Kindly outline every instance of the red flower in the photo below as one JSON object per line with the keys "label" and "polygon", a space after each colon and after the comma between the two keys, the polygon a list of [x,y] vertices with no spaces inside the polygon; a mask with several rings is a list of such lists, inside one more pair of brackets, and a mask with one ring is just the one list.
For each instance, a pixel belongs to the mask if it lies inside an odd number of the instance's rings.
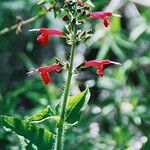
{"label": "red flower", "polygon": [[82,6],[83,4],[83,2],[79,0],[77,2],[78,7],[79,6]]}
{"label": "red flower", "polygon": [[89,17],[92,18],[98,18],[103,19],[103,20],[105,27],[108,27],[110,24],[109,18],[107,18],[113,15],[114,16],[120,17],[120,15],[116,14],[112,14],[112,12],[96,11],[98,12],[93,12],[89,14]]}
{"label": "red flower", "polygon": [[28,76],[30,76],[36,72],[39,72],[42,79],[46,85],[50,82],[51,82],[51,79],[49,75],[50,72],[55,71],[58,73],[60,73],[62,70],[61,66],[62,68],[62,64],[60,64],[60,62],[47,66],[41,67],[35,70],[33,70],[27,73]]}
{"label": "red flower", "polygon": [[63,32],[62,30],[54,29],[41,28],[39,29],[32,29],[28,31],[38,31],[42,33],[37,37],[37,41],[43,46],[47,45],[48,44],[49,36],[60,36],[64,33]]}
{"label": "red flower", "polygon": [[117,65],[122,65],[120,63],[108,60],[89,60],[91,61],[86,61],[82,64],[85,66],[89,67],[93,66],[98,68],[97,69],[96,73],[101,76],[103,76],[104,72],[104,65],[114,64]]}

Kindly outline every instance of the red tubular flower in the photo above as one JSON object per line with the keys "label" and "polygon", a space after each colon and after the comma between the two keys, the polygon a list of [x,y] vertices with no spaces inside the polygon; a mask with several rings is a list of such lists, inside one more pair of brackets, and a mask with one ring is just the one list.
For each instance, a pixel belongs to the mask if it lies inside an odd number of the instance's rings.
{"label": "red tubular flower", "polygon": [[41,34],[37,37],[37,42],[41,44],[43,46],[47,45],[49,41],[49,39],[47,35]]}
{"label": "red tubular flower", "polygon": [[105,27],[108,27],[110,24],[110,22],[108,18],[110,16],[112,16],[112,12],[108,12],[98,11],[96,12],[94,12],[90,13],[89,17],[92,18],[98,18],[103,19],[103,20]]}
{"label": "red tubular flower", "polygon": [[104,72],[104,65],[114,64],[117,65],[122,65],[120,63],[108,60],[89,60],[91,61],[86,61],[83,65],[87,67],[92,67],[90,66],[97,67],[97,69],[96,73],[101,76],[103,76]]}
{"label": "red tubular flower", "polygon": [[62,69],[61,68],[62,66],[59,62],[48,66],[41,67],[35,70],[33,70],[27,73],[28,76],[30,76],[36,72],[39,72],[41,77],[43,81],[46,85],[51,82],[51,79],[49,75],[50,72],[55,71],[58,73],[60,73]]}
{"label": "red tubular flower", "polygon": [[93,12],[89,14],[89,17],[92,18],[98,18],[103,19],[103,20],[105,27],[108,27],[110,25],[110,21],[109,21],[108,17],[113,16],[121,17],[119,16],[121,15],[116,14],[112,14],[112,12],[96,11],[98,12]]}
{"label": "red tubular flower", "polygon": [[62,30],[54,29],[41,28],[39,29],[32,29],[28,31],[38,31],[42,33],[37,37],[37,42],[38,42],[43,46],[47,45],[48,44],[49,36],[60,36],[64,33],[63,32]]}

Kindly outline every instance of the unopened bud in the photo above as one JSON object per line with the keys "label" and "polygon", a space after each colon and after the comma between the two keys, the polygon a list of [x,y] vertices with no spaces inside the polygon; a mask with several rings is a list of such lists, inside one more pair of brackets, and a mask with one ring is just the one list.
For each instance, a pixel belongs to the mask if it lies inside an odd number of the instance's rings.
{"label": "unopened bud", "polygon": [[81,9],[77,9],[77,12],[80,13],[81,13]]}
{"label": "unopened bud", "polygon": [[92,8],[89,6],[84,7],[85,10],[90,10]]}
{"label": "unopened bud", "polygon": [[76,20],[77,19],[73,18],[72,23],[75,24],[76,24]]}
{"label": "unopened bud", "polygon": [[67,15],[66,15],[62,17],[63,22],[64,21],[68,21],[69,19]]}
{"label": "unopened bud", "polygon": [[78,6],[82,6],[83,4],[83,2],[79,0],[78,0],[77,4]]}
{"label": "unopened bud", "polygon": [[83,11],[82,16],[85,16],[86,15],[86,11]]}

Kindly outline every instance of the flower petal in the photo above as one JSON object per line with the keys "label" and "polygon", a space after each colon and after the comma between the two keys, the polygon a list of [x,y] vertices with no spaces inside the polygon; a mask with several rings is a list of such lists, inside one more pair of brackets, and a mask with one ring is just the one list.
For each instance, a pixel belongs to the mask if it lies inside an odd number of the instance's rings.
{"label": "flower petal", "polygon": [[41,44],[43,46],[47,45],[49,40],[48,36],[44,34],[40,34],[37,38],[37,42]]}
{"label": "flower petal", "polygon": [[104,24],[106,28],[107,27],[110,25],[110,21],[109,21],[108,17],[104,17],[106,18],[102,20],[104,20]]}
{"label": "flower petal", "polygon": [[40,72],[41,77],[43,81],[46,85],[51,81],[51,77],[50,79],[49,73],[45,72]]}
{"label": "flower petal", "polygon": [[56,35],[54,36],[58,35],[59,36],[63,34],[63,31],[61,30],[51,28],[51,29],[44,28],[40,28],[40,32],[44,34],[46,34],[50,36],[54,35],[52,36]]}
{"label": "flower petal", "polygon": [[102,77],[104,73],[104,69],[103,65],[97,69],[96,73]]}

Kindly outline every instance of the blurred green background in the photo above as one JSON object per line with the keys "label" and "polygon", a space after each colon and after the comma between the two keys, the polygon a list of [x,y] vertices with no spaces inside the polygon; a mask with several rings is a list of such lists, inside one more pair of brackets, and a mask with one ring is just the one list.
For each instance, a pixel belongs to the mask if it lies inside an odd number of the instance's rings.
{"label": "blurred green background", "polygon": [[[90,87],[91,97],[88,109],[83,114],[80,123],[66,130],[65,146],[65,150],[129,150],[137,150],[141,149],[146,150],[150,150],[150,88],[149,84],[150,76],[150,0],[92,0],[95,5],[94,10],[108,10],[122,15],[121,18],[111,17],[111,27],[106,30],[101,20],[90,20],[86,23],[85,28],[92,28],[94,32],[93,36],[85,42],[80,43],[76,50],[75,67],[85,60],[98,59],[109,59],[123,63],[121,67],[112,66],[106,69],[104,77],[98,77],[95,72],[95,69],[89,69],[82,72],[74,77],[71,92],[72,94],[77,93],[81,90],[85,89],[86,85]],[[69,58],[69,47],[64,40],[56,37],[50,39],[49,45],[45,47],[41,47],[36,41],[37,33],[29,33],[28,30],[34,28],[46,27],[63,29],[65,23],[59,18],[55,19],[52,12],[39,19],[23,27],[21,33],[17,34],[13,31],[0,36],[0,114],[14,116],[18,116],[25,118],[43,108],[49,104],[55,106],[60,101],[64,86],[65,73],[60,75],[52,74],[52,83],[45,87],[38,74],[28,78],[26,72],[37,67],[55,62],[55,56],[64,61]],[[6,27],[13,26],[16,22],[16,16],[20,16],[24,20],[37,15],[43,6],[37,6],[37,0],[0,0],[0,30]],[[19,137],[15,135],[9,130],[4,128],[0,128],[0,150],[20,150],[24,149]],[[38,125],[53,130],[54,126],[48,120]]]}

